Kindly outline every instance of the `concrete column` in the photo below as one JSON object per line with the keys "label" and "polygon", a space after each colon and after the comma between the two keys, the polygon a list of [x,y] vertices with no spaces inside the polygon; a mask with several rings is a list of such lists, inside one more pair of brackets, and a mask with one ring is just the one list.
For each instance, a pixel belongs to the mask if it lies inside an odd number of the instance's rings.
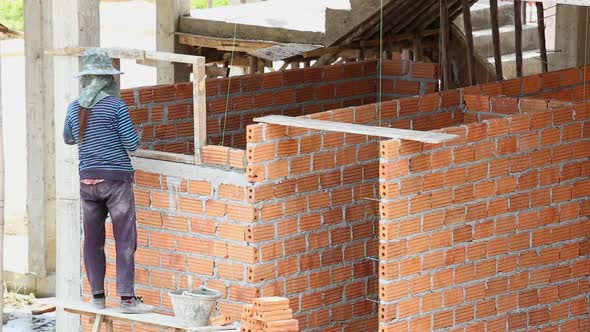
{"label": "concrete column", "polygon": [[[54,132],[55,146],[55,167],[57,254],[57,273],[56,292],[58,303],[57,323],[56,331],[79,331],[80,325],[80,319],[78,315],[67,314],[63,310],[63,305],[66,301],[79,299],[81,291],[81,237],[78,162],[77,147],[64,145],[62,135],[63,125],[67,108],[70,102],[79,96],[79,81],[72,76],[80,70],[80,59],[76,57],[54,57],[54,107],[53,111],[55,126]],[[100,46],[99,0],[53,0],[53,44],[55,48],[62,48],[68,46]]]}
{"label": "concrete column", "polygon": [[25,62],[26,130],[26,167],[27,171],[26,202],[26,236],[28,244],[26,272],[35,275],[38,279],[46,276],[48,271],[47,264],[49,259],[53,268],[55,259],[54,246],[47,246],[55,237],[54,227],[55,217],[45,209],[51,204],[54,187],[52,181],[45,181],[46,176],[51,178],[54,168],[54,159],[52,153],[54,143],[52,114],[47,111],[47,105],[53,105],[53,77],[52,58],[43,54],[44,50],[52,47],[51,1],[25,0],[24,4],[25,12]]}
{"label": "concrete column", "polygon": [[[555,49],[560,52],[550,56],[550,70],[556,70],[579,66],[589,63],[590,57],[590,48],[587,44],[590,40],[590,32],[588,29],[590,22],[587,22],[590,17],[590,8],[588,7],[569,5],[563,5],[559,4],[556,8],[556,16]],[[586,59],[583,58],[586,54]]]}
{"label": "concrete column", "polygon": [[[181,16],[190,15],[190,0],[156,0],[156,51],[168,52],[187,53],[187,50],[178,43],[174,33],[177,31],[179,20]],[[157,84],[171,84],[177,82],[189,82],[191,69],[185,65],[159,61],[157,67]]]}

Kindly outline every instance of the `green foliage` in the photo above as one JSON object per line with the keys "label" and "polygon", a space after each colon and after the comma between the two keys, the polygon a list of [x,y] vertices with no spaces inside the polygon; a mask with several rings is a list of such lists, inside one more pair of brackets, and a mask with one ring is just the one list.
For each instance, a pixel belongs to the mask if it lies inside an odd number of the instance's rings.
{"label": "green foliage", "polygon": [[[207,0],[192,0],[192,7],[200,9],[207,8]],[[213,7],[225,6],[229,4],[229,0],[213,0]]]}
{"label": "green foliage", "polygon": [[24,19],[23,0],[0,0],[0,23],[14,30],[23,31],[24,27]]}

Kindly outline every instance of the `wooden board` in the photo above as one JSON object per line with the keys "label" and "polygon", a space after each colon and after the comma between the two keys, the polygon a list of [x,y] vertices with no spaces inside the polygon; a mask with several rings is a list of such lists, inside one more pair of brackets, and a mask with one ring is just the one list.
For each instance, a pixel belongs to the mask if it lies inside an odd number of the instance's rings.
{"label": "wooden board", "polygon": [[441,143],[452,140],[459,137],[455,135],[431,132],[379,127],[329,121],[300,118],[278,115],[270,115],[257,118],[253,121],[259,122],[287,126],[320,130],[340,132],[364,135],[385,137],[430,143]]}
{"label": "wooden board", "polygon": [[[146,51],[137,49],[125,48],[100,48],[107,52],[111,58],[118,59],[134,59],[137,61],[153,60],[147,63],[153,65],[153,61],[165,61],[178,63],[195,64],[200,62],[204,57],[182,54],[153,51]],[[67,47],[59,49],[54,49],[45,51],[45,54],[60,56],[82,56],[85,51],[89,49],[93,49],[93,47]]]}
{"label": "wooden board", "polygon": [[64,306],[64,310],[71,313],[93,317],[98,315],[102,315],[104,321],[119,321],[133,323],[139,323],[146,326],[157,328],[175,329],[181,331],[237,331],[237,326],[233,325],[224,326],[188,327],[178,322],[175,317],[156,313],[140,314],[125,314],[114,308],[108,308],[100,310],[93,308],[89,303],[76,302],[78,303],[70,303]]}
{"label": "wooden board", "polygon": [[253,50],[248,52],[248,54],[253,56],[267,60],[274,61],[278,61],[293,57],[301,54],[307,52],[318,49],[323,47],[318,45],[302,44],[290,43],[288,44],[281,44],[259,49]]}
{"label": "wooden board", "polygon": [[[108,53],[111,58],[128,59],[138,59],[140,60],[145,59],[145,51],[137,49],[111,48],[101,48]],[[81,56],[87,49],[91,49],[94,47],[66,47],[61,49],[54,49],[45,51],[45,54],[63,56]]]}
{"label": "wooden board", "polygon": [[79,302],[77,303],[71,303],[64,305],[64,310],[67,312],[83,315],[94,317],[98,314],[102,315],[106,319],[114,320],[133,323],[140,323],[148,326],[170,328],[184,329],[187,327],[177,322],[175,317],[155,313],[143,314],[124,314],[114,308],[108,308],[100,310],[93,308],[90,304]]}
{"label": "wooden board", "polygon": [[215,37],[203,36],[185,33],[176,32],[177,37],[180,44],[198,47],[202,47],[211,48],[224,51],[246,52],[250,51],[275,45],[278,43],[269,41],[261,41],[241,39]]}
{"label": "wooden board", "polygon": [[130,156],[140,158],[152,159],[183,163],[188,164],[195,164],[195,156],[167,152],[161,151],[156,151],[150,150],[140,149],[129,153]]}

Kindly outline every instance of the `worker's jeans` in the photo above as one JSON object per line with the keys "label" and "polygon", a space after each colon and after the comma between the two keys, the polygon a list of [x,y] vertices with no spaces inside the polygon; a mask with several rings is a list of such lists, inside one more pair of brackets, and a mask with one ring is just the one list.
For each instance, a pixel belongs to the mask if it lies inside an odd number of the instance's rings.
{"label": "worker's jeans", "polygon": [[91,185],[80,183],[80,190],[82,206],[84,234],[84,262],[92,293],[97,294],[104,293],[104,282],[106,266],[104,247],[105,243],[105,221],[108,213],[111,218],[116,249],[116,270],[117,274],[116,287],[119,296],[134,296],[134,279],[135,275],[134,256],[137,238],[135,207],[132,183],[109,180],[105,180],[97,184]]}

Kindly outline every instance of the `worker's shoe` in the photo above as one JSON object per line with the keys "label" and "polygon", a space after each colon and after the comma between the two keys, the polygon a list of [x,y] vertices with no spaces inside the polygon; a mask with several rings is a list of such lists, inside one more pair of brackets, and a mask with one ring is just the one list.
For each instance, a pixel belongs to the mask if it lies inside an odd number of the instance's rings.
{"label": "worker's shoe", "polygon": [[153,306],[144,304],[140,297],[133,297],[126,300],[121,300],[120,309],[122,313],[129,314],[136,314],[147,313],[153,311],[154,307]]}
{"label": "worker's shoe", "polygon": [[93,308],[99,310],[105,309],[105,298],[93,298],[90,303]]}

